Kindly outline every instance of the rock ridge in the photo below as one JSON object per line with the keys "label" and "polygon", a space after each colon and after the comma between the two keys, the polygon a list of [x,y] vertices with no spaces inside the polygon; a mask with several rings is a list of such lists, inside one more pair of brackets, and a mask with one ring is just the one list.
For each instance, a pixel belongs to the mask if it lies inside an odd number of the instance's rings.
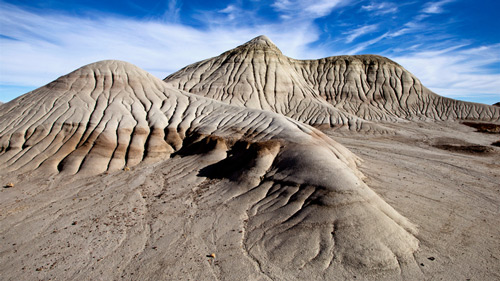
{"label": "rock ridge", "polygon": [[186,67],[164,79],[172,87],[235,105],[270,110],[312,125],[347,126],[358,131],[361,127],[381,129],[368,121],[380,121],[395,122],[407,120],[467,120],[500,121],[500,109],[491,106],[455,100],[439,96],[428,89],[412,74],[397,63],[385,57],[373,55],[336,56],[313,60],[298,60],[287,57],[265,36],[260,36],[221,55]]}

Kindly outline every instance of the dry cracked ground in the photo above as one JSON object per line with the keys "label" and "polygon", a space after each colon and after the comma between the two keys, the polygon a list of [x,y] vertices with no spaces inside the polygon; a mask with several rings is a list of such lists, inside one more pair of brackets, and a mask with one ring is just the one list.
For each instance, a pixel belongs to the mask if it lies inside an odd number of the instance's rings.
{"label": "dry cracked ground", "polygon": [[0,191],[0,278],[6,280],[431,280],[500,280],[500,147],[491,145],[499,140],[500,108],[444,98],[425,88],[417,78],[393,61],[379,56],[345,56],[303,61],[288,58],[264,35],[218,56],[189,66],[161,80],[126,62],[105,61],[87,65],[11,102],[0,105],[0,180],[4,186]]}

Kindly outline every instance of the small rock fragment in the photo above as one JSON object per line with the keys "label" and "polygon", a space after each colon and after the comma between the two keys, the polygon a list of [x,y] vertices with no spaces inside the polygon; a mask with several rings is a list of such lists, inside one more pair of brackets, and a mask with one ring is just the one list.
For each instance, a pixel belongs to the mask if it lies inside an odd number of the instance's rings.
{"label": "small rock fragment", "polygon": [[435,257],[431,257],[433,256],[429,257],[428,256],[428,260],[434,261],[435,259]]}
{"label": "small rock fragment", "polygon": [[6,184],[5,187],[6,188],[10,188],[14,187],[14,183],[10,182]]}
{"label": "small rock fragment", "polygon": [[125,171],[130,171],[130,168],[127,166],[126,166],[122,169]]}

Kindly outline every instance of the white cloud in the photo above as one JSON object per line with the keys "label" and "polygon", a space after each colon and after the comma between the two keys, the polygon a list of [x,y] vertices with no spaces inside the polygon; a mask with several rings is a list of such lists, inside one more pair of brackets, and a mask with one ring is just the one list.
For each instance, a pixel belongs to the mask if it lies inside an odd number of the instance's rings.
{"label": "white cloud", "polygon": [[277,11],[285,13],[285,18],[289,18],[293,16],[297,17],[316,18],[322,17],[327,15],[331,13],[334,9],[345,5],[353,1],[347,0],[276,0],[272,5]]}
{"label": "white cloud", "polygon": [[0,84],[22,86],[41,86],[86,64],[105,59],[116,59],[130,62],[146,70],[160,78],[164,77],[191,63],[215,56],[255,37],[264,34],[271,38],[287,55],[298,58],[311,58],[326,55],[317,50],[310,50],[306,45],[319,39],[319,31],[308,22],[301,22],[291,28],[287,23],[241,27],[219,24],[206,29],[198,29],[175,23],[167,23],[160,21],[144,21],[132,19],[96,15],[93,19],[76,17],[59,14],[39,14],[23,10],[5,3],[0,11],[0,23],[3,35],[11,38],[0,37]]}
{"label": "white cloud", "polygon": [[228,5],[227,7],[219,11],[219,12],[224,13],[232,13],[238,10],[236,7],[237,6],[232,5]]}
{"label": "white cloud", "polygon": [[376,24],[372,24],[374,25],[366,25],[355,29],[348,32],[342,33],[348,36],[346,38],[346,43],[350,43],[356,39],[357,38],[361,36],[374,31],[377,30],[378,25]]}
{"label": "white cloud", "polygon": [[241,11],[243,10],[239,8],[234,5],[228,5],[227,7],[219,11],[219,13],[222,13],[227,15],[227,18],[224,20],[232,21],[236,19],[241,13],[245,13],[245,11]]}
{"label": "white cloud", "polygon": [[[245,19],[256,15],[236,12],[241,8],[236,6],[213,12],[221,18],[206,17],[203,28],[195,28],[175,22],[158,20],[141,20],[105,15],[93,15],[92,19],[54,13],[48,14],[26,11],[5,3],[0,10],[0,26],[5,37],[0,37],[0,100],[7,101],[7,87],[11,94],[16,88],[39,87],[83,65],[103,59],[116,59],[128,61],[161,78],[191,63],[218,55],[259,35],[265,34],[272,39],[285,55],[300,59],[319,58],[336,54],[357,54],[372,46],[396,42],[386,53],[421,79],[424,84],[439,94],[457,97],[480,93],[484,95],[499,95],[499,84],[500,44],[483,46],[475,48],[464,46],[462,42],[444,41],[433,34],[433,38],[417,37],[431,27],[416,19],[395,30],[385,31],[358,43],[360,36],[383,29],[381,25],[367,25],[350,31],[345,39],[345,34],[326,41],[317,42],[323,33],[314,22],[314,18],[331,11],[340,5],[347,5],[346,1],[333,1],[337,4],[318,5],[309,12],[309,18],[296,18],[293,13],[299,13],[300,8],[282,12],[291,18],[262,23],[257,16],[249,21]],[[331,42],[346,40],[353,44],[346,50],[333,49]],[[227,18],[227,13],[234,13],[234,19]],[[291,5],[291,1],[281,0],[280,3]],[[174,13],[177,2],[171,1]],[[319,47],[311,47],[311,43],[320,43]],[[413,40],[405,41],[411,33]]]}
{"label": "white cloud", "polygon": [[444,12],[443,6],[448,3],[450,3],[454,1],[455,0],[440,0],[442,1],[434,2],[430,2],[425,5],[422,11],[423,13],[430,14],[439,14]]}
{"label": "white cloud", "polygon": [[398,11],[398,7],[393,3],[387,2],[383,2],[381,3],[372,3],[368,5],[362,5],[361,9],[366,11],[373,12],[377,15],[382,15],[391,13],[395,13]]}
{"label": "white cloud", "polygon": [[424,31],[429,29],[429,28],[426,23],[421,22],[421,19],[416,19],[414,20],[409,22],[405,24],[399,29],[395,31],[390,32],[388,37],[392,38],[397,37],[411,33],[421,33]]}
{"label": "white cloud", "polygon": [[395,60],[421,80],[423,84],[440,95],[456,98],[479,96],[484,96],[495,97],[500,101],[500,71],[497,66],[496,71],[489,70],[490,67],[500,64],[500,44],[496,44],[474,48],[464,48],[464,46],[458,46],[446,49],[431,51],[422,51],[400,56],[390,58]]}
{"label": "white cloud", "polygon": [[388,37],[389,35],[390,34],[386,32],[386,33],[374,38],[367,41],[362,42],[355,45],[354,47],[347,51],[345,53],[349,55],[354,55],[359,54],[364,50],[370,46],[375,44]]}

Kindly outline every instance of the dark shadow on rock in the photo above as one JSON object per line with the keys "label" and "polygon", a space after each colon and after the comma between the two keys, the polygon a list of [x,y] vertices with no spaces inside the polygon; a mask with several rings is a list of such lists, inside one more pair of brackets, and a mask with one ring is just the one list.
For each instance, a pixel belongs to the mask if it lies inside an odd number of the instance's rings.
{"label": "dark shadow on rock", "polygon": [[199,176],[215,179],[219,179],[226,178],[235,181],[241,180],[242,178],[251,168],[256,166],[258,160],[262,155],[262,153],[267,153],[274,147],[280,145],[280,142],[273,140],[261,142],[250,142],[243,140],[235,142],[227,152],[227,158],[201,169],[198,175]]}
{"label": "dark shadow on rock", "polygon": [[456,152],[466,153],[477,154],[484,154],[489,153],[493,151],[493,149],[489,147],[481,145],[469,145],[449,144],[438,144],[440,145],[435,145],[436,148],[438,148],[449,151]]}
{"label": "dark shadow on rock", "polygon": [[210,136],[194,133],[192,133],[186,137],[183,141],[182,147],[176,152],[172,154],[172,157],[179,156],[183,157],[193,155],[200,154],[204,154],[214,150],[219,146],[225,144],[225,140],[223,138],[215,136]]}
{"label": "dark shadow on rock", "polygon": [[244,141],[237,141],[231,148],[227,153],[228,157],[214,164],[208,166],[200,170],[198,176],[218,179],[227,178],[231,180],[238,180],[241,175],[250,167],[255,163],[255,160],[258,155],[258,151],[255,149],[254,145]]}
{"label": "dark shadow on rock", "polygon": [[463,122],[462,124],[475,128],[478,131],[476,132],[487,133],[496,134],[500,134],[500,125],[491,123],[479,122]]}

